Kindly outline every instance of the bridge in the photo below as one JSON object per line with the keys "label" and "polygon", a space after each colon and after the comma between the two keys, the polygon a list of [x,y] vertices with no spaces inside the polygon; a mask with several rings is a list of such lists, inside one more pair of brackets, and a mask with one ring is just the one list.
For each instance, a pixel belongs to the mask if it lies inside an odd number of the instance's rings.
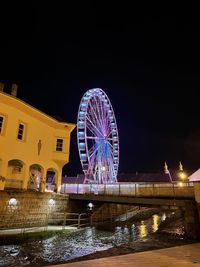
{"label": "bridge", "polygon": [[105,203],[111,203],[131,205],[142,206],[164,207],[167,209],[172,209],[177,208],[182,210],[184,214],[185,224],[185,228],[187,233],[189,237],[196,237],[200,235],[199,211],[200,209],[198,204],[196,201],[196,195],[195,184],[192,182],[183,182],[161,183],[146,183],[124,183],[102,184],[62,184],[61,193],[68,194],[70,201],[82,202]]}
{"label": "bridge", "polygon": [[194,191],[194,187],[193,182],[183,182],[161,183],[148,183],[144,182],[140,183],[128,183],[124,183],[102,184],[62,184],[61,189],[61,193],[74,194],[80,194],[99,195],[125,196],[132,197],[157,197],[178,198],[195,198]]}

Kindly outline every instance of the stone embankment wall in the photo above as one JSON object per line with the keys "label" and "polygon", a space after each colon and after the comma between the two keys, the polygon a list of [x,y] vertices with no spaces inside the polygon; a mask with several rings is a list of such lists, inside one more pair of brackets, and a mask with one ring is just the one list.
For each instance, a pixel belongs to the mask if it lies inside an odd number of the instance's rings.
{"label": "stone embankment wall", "polygon": [[54,193],[45,193],[26,191],[21,192],[17,191],[0,191],[0,229],[18,228],[38,226],[47,225],[50,218],[52,218],[55,213],[60,213],[66,212],[68,208],[68,195],[62,195]]}
{"label": "stone embankment wall", "polygon": [[139,208],[133,205],[112,204],[110,204],[106,203],[97,208],[94,209],[94,213],[92,215],[92,219],[93,223],[97,223],[107,221],[107,220],[112,221],[112,219],[113,219],[121,215],[125,215],[127,214],[134,209],[138,209]]}

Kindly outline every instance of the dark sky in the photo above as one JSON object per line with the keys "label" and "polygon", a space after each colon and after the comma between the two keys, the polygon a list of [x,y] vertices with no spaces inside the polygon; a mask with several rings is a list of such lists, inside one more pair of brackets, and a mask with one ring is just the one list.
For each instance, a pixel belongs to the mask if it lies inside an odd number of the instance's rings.
{"label": "dark sky", "polygon": [[[120,140],[120,165],[119,172],[144,172],[161,171],[166,160],[170,168],[177,168],[180,160],[187,169],[200,167],[200,136],[199,57],[199,22],[192,16],[148,16],[136,9],[126,6],[94,6],[90,4],[82,6],[66,7],[58,4],[40,5],[35,4],[23,8],[18,6],[0,11],[5,16],[1,19],[0,56],[0,81],[5,83],[5,91],[9,93],[12,82],[18,84],[18,96],[28,103],[49,114],[58,116],[69,122],[76,123],[78,107],[83,94],[89,89],[99,87],[103,89],[111,100],[117,121]],[[76,142],[76,130],[72,135],[70,162],[65,169],[68,175],[74,175],[81,170]]]}

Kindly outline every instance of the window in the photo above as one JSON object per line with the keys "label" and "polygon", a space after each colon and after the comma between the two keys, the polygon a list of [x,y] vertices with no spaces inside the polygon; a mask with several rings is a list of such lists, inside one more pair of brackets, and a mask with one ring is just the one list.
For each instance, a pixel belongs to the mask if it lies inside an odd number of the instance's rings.
{"label": "window", "polygon": [[18,140],[23,140],[24,138],[24,131],[25,125],[21,123],[19,124],[18,133],[18,137],[17,135]]}
{"label": "window", "polygon": [[4,117],[2,116],[0,116],[0,135],[3,131],[3,127]]}
{"label": "window", "polygon": [[56,146],[56,151],[63,151],[63,139],[57,139]]}

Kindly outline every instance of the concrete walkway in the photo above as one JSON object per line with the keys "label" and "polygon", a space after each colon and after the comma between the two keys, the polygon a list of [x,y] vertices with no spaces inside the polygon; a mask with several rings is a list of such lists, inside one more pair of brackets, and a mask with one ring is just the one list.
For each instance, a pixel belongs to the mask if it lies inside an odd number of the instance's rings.
{"label": "concrete walkway", "polygon": [[25,233],[37,232],[52,231],[60,231],[70,229],[77,229],[77,227],[69,226],[51,226],[49,225],[47,226],[38,227],[26,228],[12,229],[0,230],[0,236],[3,235],[9,235]]}
{"label": "concrete walkway", "polygon": [[101,267],[159,267],[200,267],[200,242],[195,244],[191,244],[187,245],[155,250],[151,251],[142,252],[123,255],[119,256],[102,258],[93,260],[82,261],[78,262],[61,264],[57,265],[51,265],[51,267]]}

